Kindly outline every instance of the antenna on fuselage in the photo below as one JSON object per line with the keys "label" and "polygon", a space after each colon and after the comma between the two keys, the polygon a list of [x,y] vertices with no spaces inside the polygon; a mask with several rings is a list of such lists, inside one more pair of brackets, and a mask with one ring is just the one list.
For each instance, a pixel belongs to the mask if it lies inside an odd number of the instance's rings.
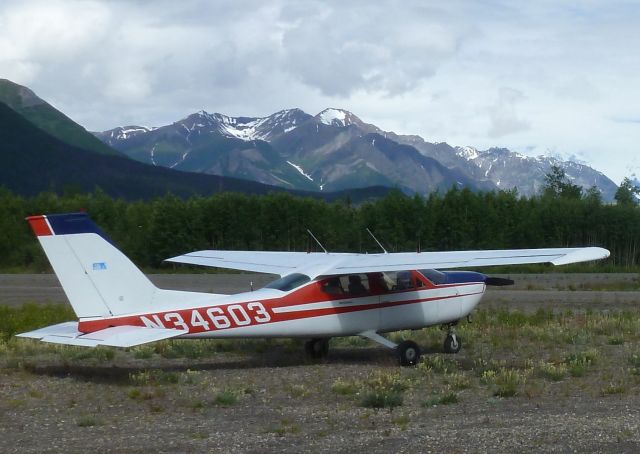
{"label": "antenna on fuselage", "polygon": [[307,231],[309,234],[316,242],[324,252],[328,254],[328,252],[320,242],[315,236],[308,228]]}
{"label": "antenna on fuselage", "polygon": [[388,253],[387,251],[370,230],[369,228],[366,228],[366,230],[376,242],[379,246],[384,252],[385,254],[389,254]]}

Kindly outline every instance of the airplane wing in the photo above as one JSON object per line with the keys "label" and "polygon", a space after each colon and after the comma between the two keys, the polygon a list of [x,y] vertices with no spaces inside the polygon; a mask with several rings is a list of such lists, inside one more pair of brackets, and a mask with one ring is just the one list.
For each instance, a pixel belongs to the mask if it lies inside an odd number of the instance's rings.
{"label": "airplane wing", "polygon": [[15,335],[19,337],[31,338],[52,343],[93,347],[98,345],[120,347],[129,347],[179,336],[188,333],[189,330],[152,328],[136,326],[116,326],[86,334],[78,331],[78,322],[66,322]]}
{"label": "airplane wing", "polygon": [[324,253],[253,251],[233,251],[211,250],[202,250],[164,260],[170,262],[240,270],[272,274],[285,275],[296,272],[301,268],[308,267],[313,264],[319,264],[333,262],[337,259],[347,256],[355,257],[362,254],[334,253],[328,254]]}
{"label": "airplane wing", "polygon": [[558,265],[603,259],[609,256],[609,250],[596,247],[560,248],[440,252],[369,254],[282,252],[220,251],[199,251],[169,259],[166,261],[277,274],[284,276],[293,272],[306,274],[313,278],[322,275],[374,272],[379,271],[398,271],[412,269],[446,269],[500,265],[547,263]]}

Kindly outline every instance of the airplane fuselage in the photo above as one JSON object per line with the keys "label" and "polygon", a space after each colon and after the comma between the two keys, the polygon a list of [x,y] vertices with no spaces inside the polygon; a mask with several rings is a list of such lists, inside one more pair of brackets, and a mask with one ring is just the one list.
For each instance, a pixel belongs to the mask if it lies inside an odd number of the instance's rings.
{"label": "airplane fuselage", "polygon": [[332,276],[302,283],[289,290],[269,288],[227,296],[203,297],[197,307],[172,308],[165,310],[107,318],[81,319],[77,328],[82,332],[91,332],[118,325],[143,326],[154,328],[174,328],[189,331],[180,337],[193,338],[266,337],[329,337],[355,335],[368,331],[380,333],[450,323],[466,317],[479,303],[486,288],[483,274],[467,272],[438,273],[448,278],[436,285],[419,271],[395,272],[392,277],[384,273]]}

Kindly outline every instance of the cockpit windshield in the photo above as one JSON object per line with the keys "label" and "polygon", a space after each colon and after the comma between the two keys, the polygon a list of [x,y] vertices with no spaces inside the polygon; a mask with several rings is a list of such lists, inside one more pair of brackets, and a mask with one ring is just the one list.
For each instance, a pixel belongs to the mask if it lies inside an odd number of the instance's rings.
{"label": "cockpit windshield", "polygon": [[299,273],[292,273],[274,281],[266,285],[264,288],[268,288],[275,289],[283,291],[289,291],[303,285],[311,280],[309,276]]}
{"label": "cockpit windshield", "polygon": [[421,269],[419,272],[435,285],[440,285],[446,283],[447,279],[446,275],[438,270],[430,269]]}

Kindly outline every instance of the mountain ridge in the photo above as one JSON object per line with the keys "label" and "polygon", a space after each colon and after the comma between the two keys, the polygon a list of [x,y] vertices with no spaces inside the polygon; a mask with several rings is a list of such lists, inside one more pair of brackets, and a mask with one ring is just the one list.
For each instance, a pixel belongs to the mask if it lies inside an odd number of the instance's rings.
{"label": "mountain ridge", "polygon": [[[400,188],[407,193],[427,193],[456,186],[464,186],[476,190],[517,189],[520,194],[527,196],[537,195],[544,183],[544,178],[554,164],[561,167],[572,182],[587,189],[597,185],[605,200],[612,200],[617,186],[602,173],[586,165],[551,157],[528,157],[504,148],[477,149],[473,147],[454,147],[445,142],[431,143],[416,135],[401,135],[362,121],[357,115],[341,108],[326,108],[314,116],[295,108],[280,111],[265,117],[232,117],[222,114],[199,111],[169,125],[151,128],[133,126],[123,133],[119,128],[93,134],[128,156],[147,163],[192,171],[241,177],[285,187],[324,191],[378,184]],[[158,153],[168,155],[170,159],[156,160]],[[292,174],[294,168],[298,175]]]}

